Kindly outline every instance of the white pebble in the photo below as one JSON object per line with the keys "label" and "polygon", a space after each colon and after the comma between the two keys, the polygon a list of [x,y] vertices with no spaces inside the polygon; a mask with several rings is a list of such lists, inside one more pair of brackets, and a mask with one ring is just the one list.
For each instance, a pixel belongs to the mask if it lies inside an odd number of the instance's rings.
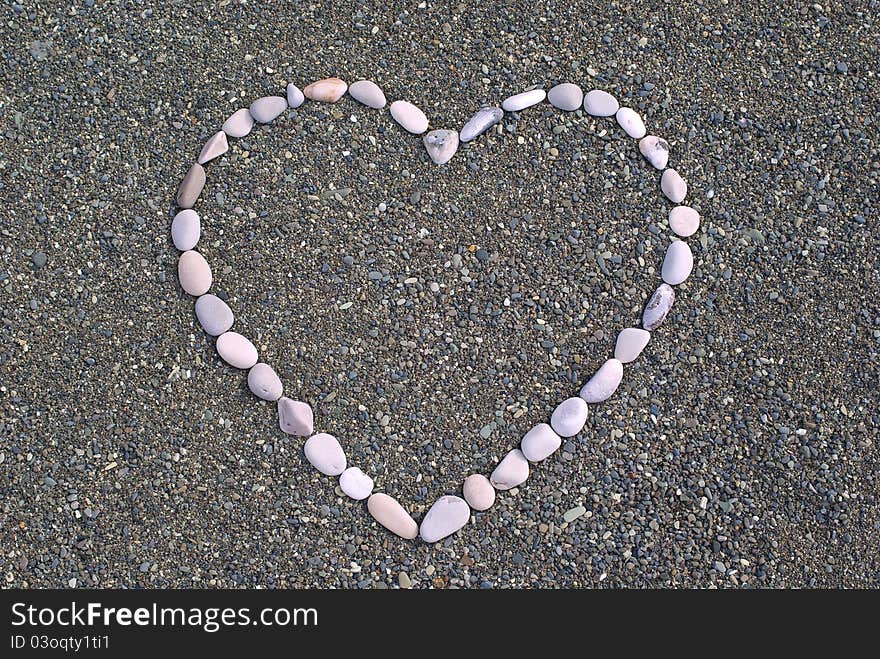
{"label": "white pebble", "polygon": [[689,246],[685,241],[675,240],[668,246],[662,267],[662,277],[665,282],[670,285],[677,285],[683,283],[691,273],[693,268],[693,255]]}
{"label": "white pebble", "polygon": [[623,369],[622,362],[614,357],[605,361],[602,365],[592,377],[582,388],[579,396],[589,403],[597,403],[605,401],[612,396],[622,381],[623,373]]}
{"label": "white pebble", "polygon": [[353,99],[362,104],[374,109],[380,109],[385,107],[387,100],[382,90],[375,82],[368,80],[360,80],[351,84],[348,89],[348,93]]}
{"label": "white pebble", "polygon": [[675,299],[674,289],[669,285],[665,283],[659,286],[648,302],[642,316],[642,325],[645,330],[653,331],[662,324],[671,309]]}
{"label": "white pebble", "polygon": [[588,414],[588,407],[586,401],[578,396],[569,398],[564,401],[557,406],[552,414],[550,424],[553,430],[562,437],[571,437],[577,435],[582,429],[586,422]]}
{"label": "white pebble", "polygon": [[523,92],[509,97],[502,102],[502,109],[508,112],[517,112],[542,102],[547,96],[546,92],[542,89],[535,89],[529,91]]}
{"label": "white pebble", "polygon": [[629,136],[635,139],[640,139],[645,136],[646,132],[645,124],[639,114],[631,108],[627,107],[621,107],[616,113],[616,118],[618,123]]}
{"label": "white pebble", "polygon": [[374,485],[374,480],[357,467],[349,467],[341,474],[339,479],[340,487],[346,495],[355,500],[362,500],[368,497],[372,492]]}
{"label": "white pebble", "polygon": [[640,152],[645,158],[655,169],[662,170],[667,166],[669,158],[670,148],[667,141],[657,136],[649,135],[642,138],[639,142],[639,148]]}
{"label": "white pebble", "polygon": [[524,456],[531,462],[539,462],[547,458],[560,448],[561,444],[561,439],[557,433],[553,431],[550,425],[546,423],[540,423],[535,426],[524,435],[521,441],[521,449]]}
{"label": "white pebble", "polygon": [[213,135],[204,145],[196,161],[200,164],[204,164],[222,155],[228,151],[228,142],[226,133],[221,130]]}
{"label": "white pebble", "polygon": [[263,124],[269,123],[286,111],[288,107],[287,99],[279,96],[267,96],[258,99],[253,102],[249,108],[250,114],[256,122]]}
{"label": "white pebble", "polygon": [[527,480],[529,473],[529,464],[522,452],[518,449],[513,449],[505,456],[492,473],[490,477],[491,484],[498,490],[508,490],[521,484]]}
{"label": "white pebble", "polygon": [[547,98],[551,105],[559,109],[566,111],[574,111],[581,108],[584,97],[583,91],[578,85],[571,83],[561,83],[551,88],[547,94]]}
{"label": "white pebble", "polygon": [[687,194],[687,183],[676,170],[671,168],[665,170],[661,177],[661,189],[665,196],[672,202],[677,204],[682,202],[685,198]]}
{"label": "white pebble", "polygon": [[248,369],[252,367],[257,363],[258,357],[258,353],[256,348],[251,341],[239,333],[231,331],[227,331],[218,337],[216,343],[216,349],[221,358],[233,367],[241,369]]}
{"label": "white pebble", "polygon": [[207,292],[212,282],[212,273],[209,264],[199,252],[189,250],[180,254],[178,265],[178,276],[179,282],[184,291],[193,296],[200,296]]}
{"label": "white pebble", "polygon": [[470,518],[470,508],[464,500],[456,496],[443,496],[434,503],[425,516],[420,527],[420,536],[425,542],[434,543],[454,533],[466,525]]}
{"label": "white pebble", "polygon": [[650,332],[640,328],[630,327],[622,330],[619,334],[616,343],[614,357],[622,363],[629,363],[637,359],[648,343],[650,339]]}
{"label": "white pebble", "polygon": [[283,386],[281,381],[277,374],[272,367],[265,363],[257,363],[250,370],[248,374],[248,384],[249,388],[253,394],[262,399],[272,402],[276,401],[283,395]]}
{"label": "white pebble", "polygon": [[472,474],[466,478],[463,487],[464,498],[473,509],[479,511],[485,511],[493,505],[496,497],[495,490],[490,481],[484,476],[480,474]]}
{"label": "white pebble", "polygon": [[668,219],[670,227],[676,234],[682,237],[688,237],[694,234],[698,230],[700,223],[700,215],[696,210],[688,206],[676,206],[670,210]]}
{"label": "white pebble", "polygon": [[194,249],[197,244],[200,237],[200,218],[197,212],[191,209],[184,209],[177,213],[173,219],[171,227],[172,240],[176,248],[181,251],[186,251]]}
{"label": "white pebble", "polygon": [[304,103],[305,99],[304,93],[300,90],[298,86],[293,83],[287,84],[286,93],[287,103],[290,108],[298,108]]}
{"label": "white pebble", "polygon": [[390,107],[390,112],[394,120],[406,130],[411,133],[418,135],[423,133],[427,130],[429,123],[427,117],[420,109],[410,102],[398,100],[392,103]]}
{"label": "white pebble", "polygon": [[415,539],[418,534],[418,525],[405,509],[393,498],[383,493],[375,493],[370,496],[367,505],[369,513],[384,527],[399,536],[406,539]]}
{"label": "white pebble", "polygon": [[320,472],[329,476],[339,476],[346,468],[346,459],[343,449],[335,437],[326,433],[319,433],[312,436],[305,442],[304,451],[307,460]]}
{"label": "white pebble", "polygon": [[226,120],[222,126],[222,130],[230,137],[238,138],[246,136],[250,133],[254,124],[254,120],[247,108],[242,108],[234,113]]}
{"label": "white pebble", "polygon": [[606,91],[595,89],[587,93],[584,98],[583,106],[585,111],[592,116],[607,117],[615,115],[620,106],[616,98]]}

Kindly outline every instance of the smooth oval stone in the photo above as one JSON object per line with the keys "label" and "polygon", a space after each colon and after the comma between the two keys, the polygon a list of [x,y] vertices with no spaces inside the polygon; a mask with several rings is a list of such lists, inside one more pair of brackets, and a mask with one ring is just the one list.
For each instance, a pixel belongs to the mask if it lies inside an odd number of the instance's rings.
{"label": "smooth oval stone", "polygon": [[587,93],[584,98],[583,106],[585,111],[592,116],[604,117],[608,117],[616,114],[620,106],[616,98],[612,95],[604,90],[594,89]]}
{"label": "smooth oval stone", "polygon": [[429,123],[425,114],[417,107],[413,104],[407,101],[394,101],[390,107],[390,112],[394,120],[406,130],[413,134],[419,134],[423,133],[427,130]]}
{"label": "smooth oval stone", "polygon": [[216,347],[217,351],[223,360],[227,362],[230,366],[241,369],[249,369],[257,363],[258,357],[258,353],[256,348],[251,341],[239,333],[231,331],[227,331],[217,338]]}
{"label": "smooth oval stone", "polygon": [[185,251],[192,250],[196,245],[200,237],[200,218],[197,212],[191,209],[184,209],[177,213],[173,219],[171,226],[171,233],[173,242],[176,248],[181,251]]}
{"label": "smooth oval stone", "polygon": [[192,208],[202,191],[206,182],[206,174],[204,168],[198,163],[194,163],[181,182],[176,195],[176,202],[178,206],[184,209]]}
{"label": "smooth oval stone", "polygon": [[643,137],[639,142],[639,148],[640,152],[645,158],[655,169],[662,170],[667,166],[669,158],[670,147],[667,141],[656,136],[650,135]]}
{"label": "smooth oval stone", "polygon": [[623,366],[621,361],[615,358],[611,358],[606,361],[582,388],[579,396],[589,403],[597,403],[602,402],[611,397],[621,383],[623,375]]}
{"label": "smooth oval stone", "polygon": [[204,164],[222,155],[228,151],[228,142],[226,133],[221,130],[208,139],[204,145],[196,161],[200,164]]}
{"label": "smooth oval stone", "polygon": [[663,279],[666,283],[674,286],[682,283],[688,278],[692,271],[693,267],[693,254],[688,244],[685,241],[677,240],[670,243],[663,262],[661,274]]}
{"label": "smooth oval stone", "polygon": [[234,315],[228,304],[218,297],[212,294],[204,294],[198,298],[195,304],[195,310],[197,318],[204,331],[211,336],[218,336],[229,330],[232,326],[234,321]]}
{"label": "smooth oval stone", "polygon": [[212,283],[212,273],[209,264],[199,252],[189,250],[181,254],[178,263],[178,276],[179,282],[184,291],[193,296],[200,296],[207,292]]}
{"label": "smooth oval stone", "polygon": [[393,498],[383,493],[375,493],[370,496],[367,503],[368,510],[375,520],[390,531],[405,539],[415,539],[418,534],[418,525],[402,506]]}
{"label": "smooth oval stone", "polygon": [[523,437],[521,443],[521,450],[524,456],[531,462],[538,462],[544,460],[561,447],[561,439],[548,423],[540,423],[527,432]]}
{"label": "smooth oval stone", "polygon": [[677,206],[670,210],[668,219],[671,230],[681,237],[688,237],[694,234],[698,230],[700,223],[700,215],[696,210],[688,206]]}
{"label": "smooth oval stone", "polygon": [[374,480],[357,467],[348,467],[340,476],[339,481],[340,487],[346,495],[355,500],[362,500],[368,497],[372,492],[374,485]]}
{"label": "smooth oval stone", "polygon": [[484,476],[480,474],[472,474],[465,479],[463,486],[463,494],[465,499],[473,510],[482,511],[486,510],[493,505],[496,497],[495,490],[490,481]]}
{"label": "smooth oval stone", "polygon": [[348,86],[346,82],[336,77],[331,77],[311,83],[303,89],[304,96],[311,100],[329,103],[335,103],[346,93]]}
{"label": "smooth oval stone", "polygon": [[283,386],[279,377],[273,368],[265,363],[257,363],[250,370],[248,374],[248,387],[253,394],[262,399],[273,402],[279,399],[283,393]]}
{"label": "smooth oval stone", "polygon": [[636,139],[640,139],[645,136],[646,132],[645,124],[639,114],[631,108],[623,107],[616,112],[616,118],[618,123],[629,136]]}
{"label": "smooth oval stone", "polygon": [[503,110],[510,112],[517,112],[542,102],[547,95],[544,89],[534,89],[528,91],[513,95],[505,99],[502,103]]}
{"label": "smooth oval stone", "polygon": [[374,109],[380,109],[385,107],[387,100],[382,90],[375,82],[368,80],[360,80],[351,84],[348,89],[348,93],[353,99],[362,104]]}
{"label": "smooth oval stone", "polygon": [[300,436],[308,436],[312,434],[313,430],[313,412],[311,407],[307,403],[295,400],[282,396],[278,401],[278,405],[279,423],[281,430],[288,434]]}
{"label": "smooth oval stone", "polygon": [[269,123],[275,119],[287,110],[288,106],[286,98],[278,96],[268,96],[257,99],[253,102],[249,109],[251,115],[256,122],[263,124]]}
{"label": "smooth oval stone", "polygon": [[302,90],[300,90],[298,86],[293,83],[289,83],[286,88],[286,98],[288,107],[293,108],[298,108],[305,102],[305,96]]}
{"label": "smooth oval stone", "polygon": [[682,202],[685,198],[687,194],[687,183],[676,170],[670,168],[665,170],[661,177],[661,189],[664,195],[671,201],[677,204]]}
{"label": "smooth oval stone", "polygon": [[234,113],[226,120],[222,126],[222,130],[230,137],[239,138],[248,135],[251,131],[254,124],[253,118],[247,108],[242,108]]}
{"label": "smooth oval stone", "polygon": [[500,122],[503,117],[503,110],[496,107],[483,107],[474,114],[462,128],[459,135],[461,142],[469,142],[485,132],[490,128]]}
{"label": "smooth oval stone", "polygon": [[459,137],[457,131],[442,129],[437,129],[429,132],[423,137],[423,141],[430,158],[435,164],[442,165],[449,161],[457,151],[459,144]]}
{"label": "smooth oval stone", "polygon": [[555,409],[551,416],[550,424],[553,430],[562,437],[571,437],[578,434],[582,429],[586,421],[588,413],[588,407],[586,402],[583,398],[577,397],[571,397],[559,404]]}
{"label": "smooth oval stone", "polygon": [[578,85],[571,83],[561,83],[551,88],[547,94],[547,98],[551,105],[559,109],[566,111],[574,111],[580,108],[584,99],[584,95],[582,90]]}
{"label": "smooth oval stone", "polygon": [[304,451],[307,460],[320,472],[329,476],[337,476],[343,473],[347,466],[344,452],[336,437],[326,433],[319,433],[312,436],[305,442]]}
{"label": "smooth oval stone", "polygon": [[420,528],[420,536],[425,542],[434,543],[454,533],[466,525],[470,519],[470,508],[466,501],[459,497],[450,495],[446,495],[438,499],[429,510],[423,519]]}
{"label": "smooth oval stone", "polygon": [[619,334],[616,342],[614,355],[616,359],[623,363],[629,363],[635,360],[641,353],[648,343],[650,338],[650,332],[640,328],[630,327],[622,330]]}
{"label": "smooth oval stone", "polygon": [[526,481],[529,475],[529,464],[522,452],[518,449],[513,449],[505,456],[492,473],[490,477],[491,484],[498,490],[508,490],[521,484]]}
{"label": "smooth oval stone", "polygon": [[645,330],[652,331],[659,327],[665,319],[674,303],[675,297],[674,289],[666,283],[660,285],[650,299],[644,310],[642,317],[642,325]]}

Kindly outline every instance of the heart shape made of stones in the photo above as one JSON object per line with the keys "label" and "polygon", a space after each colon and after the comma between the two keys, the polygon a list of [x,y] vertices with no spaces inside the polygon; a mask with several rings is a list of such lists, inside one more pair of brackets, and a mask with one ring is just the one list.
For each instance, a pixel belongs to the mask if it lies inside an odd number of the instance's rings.
{"label": "heart shape made of stones", "polygon": [[[683,239],[670,242],[661,268],[662,282],[650,298],[642,315],[642,327],[624,327],[618,334],[613,356],[604,362],[576,395],[564,400],[551,413],[549,423],[538,423],[523,436],[519,447],[509,450],[488,478],[481,474],[470,474],[463,483],[462,496],[443,495],[428,510],[420,524],[391,495],[374,491],[374,480],[356,466],[349,466],[341,443],[329,433],[314,433],[314,416],[310,404],[285,396],[282,382],[271,365],[259,361],[258,350],[248,338],[232,330],[235,316],[225,301],[209,292],[214,278],[209,264],[196,248],[201,237],[201,220],[194,207],[207,181],[205,166],[228,151],[230,138],[242,138],[250,133],[255,124],[270,124],[287,111],[307,102],[336,103],[347,94],[356,102],[378,111],[388,104],[383,90],[374,81],[360,80],[350,85],[336,77],[313,82],[301,90],[293,82],[287,86],[285,96],[266,96],[233,113],[207,141],[177,189],[176,204],[179,208],[171,224],[172,241],[180,253],[177,276],[182,289],[196,299],[195,314],[205,333],[216,338],[216,351],[229,366],[246,371],[249,390],[264,401],[276,402],[280,429],[285,433],[306,438],[303,449],[306,460],[321,473],[339,479],[339,488],[354,501],[367,500],[366,508],[379,524],[401,537],[433,543],[448,537],[468,524],[474,511],[485,511],[495,503],[496,494],[516,487],[527,480],[531,466],[548,458],[561,447],[562,438],[576,436],[586,424],[589,406],[610,399],[622,381],[625,364],[637,359],[668,314],[676,297],[673,288],[688,279],[694,266],[692,250]],[[594,117],[613,117],[628,136],[637,140],[640,153],[657,170],[661,171],[660,190],[675,206],[669,211],[669,228],[682,239],[693,235],[700,226],[700,214],[689,206],[680,205],[687,195],[687,183],[677,171],[667,167],[671,145],[660,137],[648,134],[641,116],[633,108],[621,107],[614,95],[596,88],[585,95],[577,84],[561,82],[547,91],[537,87],[508,97],[499,107],[480,108],[460,130],[429,129],[430,121],[414,103],[397,99],[389,107],[391,118],[410,134],[421,135],[428,157],[439,166],[450,161],[463,143],[470,142],[499,124],[505,112],[518,113],[544,101],[565,112],[585,112]]]}

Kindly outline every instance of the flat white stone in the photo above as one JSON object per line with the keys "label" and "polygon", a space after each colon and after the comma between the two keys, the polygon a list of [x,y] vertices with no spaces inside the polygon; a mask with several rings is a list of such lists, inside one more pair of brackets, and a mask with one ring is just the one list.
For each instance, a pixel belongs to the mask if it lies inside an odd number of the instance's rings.
{"label": "flat white stone", "polygon": [[655,169],[662,170],[667,166],[669,158],[670,148],[667,141],[659,137],[651,135],[647,135],[639,141],[639,148],[640,152],[645,158]]}
{"label": "flat white stone", "polygon": [[535,426],[524,435],[521,441],[521,450],[524,456],[531,462],[539,462],[547,458],[560,448],[561,444],[561,439],[557,433],[553,431],[552,427],[546,423],[540,423]]}
{"label": "flat white stone", "polygon": [[192,208],[203,190],[206,180],[206,174],[204,168],[198,163],[194,163],[189,170],[181,182],[176,195],[176,202],[179,207],[185,209]]}
{"label": "flat white stone", "polygon": [[491,507],[494,503],[496,497],[495,490],[490,481],[484,476],[480,474],[472,474],[465,479],[463,486],[463,491],[464,497],[472,509],[479,511],[484,511]]}
{"label": "flat white stone", "polygon": [[541,89],[534,89],[528,91],[513,95],[505,99],[502,103],[503,110],[510,112],[518,112],[522,110],[535,105],[543,101],[547,95],[545,90]]}
{"label": "flat white stone", "polygon": [[201,254],[192,250],[180,254],[178,265],[178,276],[179,282],[184,291],[193,296],[200,296],[207,292],[212,283],[212,273],[208,263]]}
{"label": "flat white stone", "polygon": [[286,95],[288,107],[293,108],[299,108],[305,101],[305,96],[298,86],[293,83],[289,83],[286,88]]}
{"label": "flat white stone", "polygon": [[270,123],[287,110],[288,106],[286,98],[279,96],[267,96],[258,99],[253,102],[249,109],[251,115],[256,122],[263,124]]}
{"label": "flat white stone", "polygon": [[464,500],[457,496],[447,495],[438,499],[429,510],[423,519],[420,528],[420,536],[426,543],[434,543],[454,533],[466,525],[470,518],[470,508]]}
{"label": "flat white stone", "polygon": [[228,143],[226,133],[221,130],[208,139],[204,145],[196,161],[200,164],[204,164],[222,155],[228,151]]}
{"label": "flat white stone", "polygon": [[586,422],[588,414],[588,406],[585,400],[579,396],[568,398],[557,406],[551,416],[551,420],[550,425],[555,432],[562,437],[571,437],[577,435],[582,429]]}
{"label": "flat white stone", "polygon": [[348,467],[340,476],[339,481],[341,489],[346,495],[355,500],[362,500],[367,498],[372,492],[374,485],[374,480],[357,467]]}
{"label": "flat white stone", "polygon": [[612,358],[605,361],[603,364],[583,387],[580,392],[580,397],[589,403],[597,403],[605,401],[612,396],[622,381],[623,373],[623,366],[620,360]]}
{"label": "flat white stone", "polygon": [[682,283],[688,278],[692,271],[693,267],[693,255],[689,246],[685,241],[679,240],[675,240],[669,244],[663,263],[661,273],[664,281],[670,285],[677,285]]}
{"label": "flat white stone", "polygon": [[375,82],[368,80],[360,80],[351,84],[348,89],[348,93],[353,99],[362,104],[374,109],[380,109],[385,107],[387,101],[385,95],[380,87]]}
{"label": "flat white stone", "polygon": [[344,472],[347,466],[344,452],[336,437],[326,433],[319,433],[312,436],[305,442],[304,451],[307,460],[320,472],[329,476],[338,476]]}
{"label": "flat white stone", "polygon": [[429,123],[427,117],[420,109],[410,102],[400,100],[392,103],[390,107],[390,112],[394,120],[406,130],[411,133],[418,135],[423,133],[427,130]]}
{"label": "flat white stone", "polygon": [[247,108],[242,108],[234,113],[226,120],[222,126],[222,130],[230,137],[236,138],[240,138],[249,134],[253,128],[254,122],[253,118]]}
{"label": "flat white stone", "polygon": [[402,506],[396,500],[384,493],[375,493],[370,496],[367,503],[368,510],[375,520],[387,529],[405,539],[415,539],[418,534],[418,525]]}
{"label": "flat white stone", "polygon": [[304,96],[311,100],[329,103],[335,103],[346,93],[348,86],[346,82],[336,77],[331,77],[311,83],[303,89]]}
{"label": "flat white stone", "polygon": [[500,122],[503,117],[503,110],[496,107],[483,107],[474,114],[462,128],[460,132],[460,140],[463,142],[469,142],[485,132],[490,128]]}
{"label": "flat white stone", "polygon": [[648,343],[650,339],[650,332],[640,328],[630,327],[622,330],[619,334],[616,343],[614,357],[622,363],[629,363],[637,359]]}
{"label": "flat white stone", "polygon": [[266,363],[257,363],[250,370],[248,374],[248,385],[251,392],[259,398],[272,402],[276,401],[283,395],[283,386],[281,381],[274,369]]}
{"label": "flat white stone", "polygon": [[661,177],[661,189],[664,195],[671,201],[677,204],[682,202],[685,198],[687,194],[687,183],[676,170],[670,168],[665,170]]}
{"label": "flat white stone", "polygon": [[609,117],[615,115],[620,107],[616,98],[612,95],[604,90],[594,89],[587,93],[584,98],[583,106],[585,111],[592,116],[605,117]]}
{"label": "flat white stone", "polygon": [[681,237],[688,237],[694,234],[698,229],[700,225],[700,215],[696,210],[688,206],[676,206],[670,210],[668,219],[671,230]]}
{"label": "flat white stone", "polygon": [[227,331],[218,337],[216,343],[216,349],[221,358],[233,367],[241,369],[248,369],[255,365],[258,359],[258,353],[256,348],[251,341],[239,333],[231,331]]}
{"label": "flat white stone", "polygon": [[200,218],[197,212],[191,209],[184,209],[177,213],[173,219],[171,226],[171,233],[173,242],[176,248],[181,251],[186,251],[194,249],[197,244],[200,237]]}
{"label": "flat white stone", "polygon": [[441,165],[446,163],[453,157],[457,150],[459,145],[459,137],[457,131],[442,129],[429,131],[423,138],[423,142],[431,160],[436,164]]}
{"label": "flat white stone", "polygon": [[653,331],[662,324],[671,309],[675,299],[674,289],[669,285],[665,283],[659,286],[648,302],[642,316],[642,325],[645,330]]}
{"label": "flat white stone", "polygon": [[571,83],[561,83],[551,88],[547,94],[547,98],[551,105],[559,109],[566,111],[574,111],[581,108],[584,98],[583,90],[578,85]]}
{"label": "flat white stone", "polygon": [[229,330],[232,326],[234,321],[234,314],[228,305],[220,298],[212,294],[204,294],[197,299],[195,305],[195,311],[198,321],[206,333],[212,336],[218,336]]}
{"label": "flat white stone", "polygon": [[279,426],[283,432],[298,436],[308,436],[312,434],[314,421],[313,412],[311,408],[307,403],[300,401],[296,401],[287,397],[282,396],[278,401]]}
{"label": "flat white stone", "polygon": [[645,125],[639,114],[631,108],[627,107],[621,107],[615,114],[618,123],[625,132],[631,137],[636,139],[640,139],[644,137],[646,133]]}
{"label": "flat white stone", "polygon": [[498,490],[508,490],[521,484],[526,481],[529,475],[529,465],[527,460],[523,454],[519,449],[512,449],[500,462],[490,476],[490,483]]}

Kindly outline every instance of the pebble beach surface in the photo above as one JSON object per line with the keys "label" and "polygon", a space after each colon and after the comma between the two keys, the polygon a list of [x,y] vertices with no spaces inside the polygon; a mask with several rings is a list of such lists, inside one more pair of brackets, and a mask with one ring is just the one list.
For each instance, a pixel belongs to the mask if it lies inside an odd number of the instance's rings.
{"label": "pebble beach surface", "polygon": [[[0,455],[2,572],[8,587],[395,587],[880,586],[877,428],[879,323],[876,212],[878,175],[875,11],[843,5],[706,5],[688,2],[640,16],[606,5],[525,6],[515,12],[415,4],[404,13],[222,3],[211,9],[129,10],[88,0],[61,11],[13,4],[4,8],[0,144],[2,259],[0,266]],[[196,311],[182,288],[211,296]],[[686,209],[670,215],[668,203],[685,197]],[[519,451],[523,433],[548,420]]]}

